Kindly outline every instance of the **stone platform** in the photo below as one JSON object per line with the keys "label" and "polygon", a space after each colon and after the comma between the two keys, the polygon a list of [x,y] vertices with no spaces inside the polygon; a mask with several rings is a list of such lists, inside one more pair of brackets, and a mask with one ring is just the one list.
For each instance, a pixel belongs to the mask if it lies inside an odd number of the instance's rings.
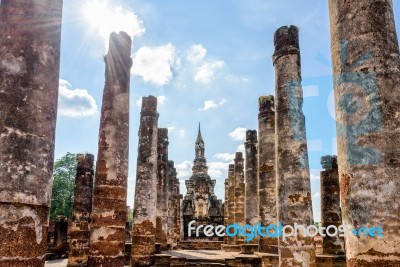
{"label": "stone platform", "polygon": [[[254,255],[246,254],[241,254],[238,252],[229,252],[221,250],[173,250],[171,251],[164,251],[160,254],[156,254],[156,264],[153,266],[164,267],[187,266],[207,267],[211,266],[242,267],[277,267],[279,262],[278,255],[255,252]],[[345,257],[343,256],[325,255],[317,255],[317,267],[346,267]],[[46,261],[45,267],[67,267],[67,259],[62,260]]]}

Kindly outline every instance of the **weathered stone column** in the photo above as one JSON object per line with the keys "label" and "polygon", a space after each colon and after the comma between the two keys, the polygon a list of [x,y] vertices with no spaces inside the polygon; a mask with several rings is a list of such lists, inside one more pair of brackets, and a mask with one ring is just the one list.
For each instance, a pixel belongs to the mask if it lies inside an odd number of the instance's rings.
{"label": "weathered stone column", "polygon": [[[234,164],[229,164],[228,171],[228,189],[227,210],[228,214],[227,223],[228,225],[236,223],[235,222],[235,181],[234,168]],[[229,237],[228,235],[227,240],[227,244],[230,245],[235,245],[235,237]]]}
{"label": "weathered stone column", "polygon": [[0,266],[36,267],[44,265],[46,250],[49,206],[51,197],[52,177],[54,157],[54,141],[56,121],[59,74],[62,4],[62,0],[33,0],[7,1],[3,0],[0,5],[0,189]]}
{"label": "weathered stone column", "polygon": [[177,240],[180,236],[176,236],[177,225],[178,221],[179,195],[176,186],[177,175],[176,170],[174,166],[174,161],[170,160],[168,162],[168,217],[167,238],[168,248],[173,249],[177,247]]}
{"label": "weathered stone column", "polygon": [[134,218],[132,232],[132,245],[131,266],[152,266],[154,263],[156,225],[157,207],[157,155],[158,125],[157,98],[152,96],[142,98],[141,119],[140,118],[139,138],[137,168],[134,209]]}
{"label": "weathered stone column", "polygon": [[[234,206],[235,222],[242,226],[246,225],[245,218],[245,195],[244,172],[244,161],[243,157],[242,152],[236,152],[234,162],[234,177],[235,181],[234,196]],[[243,237],[236,236],[236,245],[244,244],[244,237]]]}
{"label": "weathered stone column", "polygon": [[[275,158],[275,121],[274,98],[271,94],[270,96],[261,96],[259,99],[259,112],[258,119],[259,125],[258,136],[258,173],[259,207],[260,221],[262,226],[265,227],[271,224],[278,225],[276,203],[277,198],[276,185]],[[278,238],[265,236],[259,238],[259,252],[278,254]],[[266,234],[264,230],[262,234]]]}
{"label": "weathered stone column", "polygon": [[90,154],[77,154],[77,164],[74,194],[74,201],[71,226],[70,231],[70,249],[68,257],[68,267],[86,267],[89,253],[90,233],[89,226],[92,207],[92,201],[93,179],[94,172],[93,168],[94,164],[94,156]]}
{"label": "weathered stone column", "polygon": [[68,220],[66,217],[62,216],[57,216],[55,223],[54,238],[54,249],[57,253],[59,258],[66,254],[67,250],[68,242],[67,244],[68,226]]}
{"label": "weathered stone column", "polygon": [[126,206],[129,148],[129,92],[130,70],[132,63],[130,56],[131,48],[131,39],[128,34],[121,32],[117,34],[113,32],[110,36],[109,51],[105,58],[106,67],[105,74],[105,85],[103,95],[99,136],[98,154],[97,159],[93,197],[93,204],[90,228],[90,253],[88,261],[88,267],[113,266],[118,267],[124,265],[125,230],[126,218]]}
{"label": "weathered stone column", "polygon": [[400,189],[400,100],[399,96],[400,70],[399,49],[395,26],[392,0],[368,0],[349,3],[342,0],[329,0],[331,31],[331,45],[334,80],[334,86],[337,126],[338,159],[342,207],[343,223],[353,225],[357,231],[362,227],[380,227],[383,231],[383,236],[373,237],[364,234],[360,236],[352,235],[346,238],[347,266],[400,266],[400,202],[398,201]]}
{"label": "weathered stone column", "polygon": [[[323,156],[321,159],[321,163],[324,170],[320,172],[320,183],[321,205],[321,226],[326,228],[332,225],[338,228],[342,223],[340,201],[340,191],[338,171],[337,160],[336,156]],[[326,235],[323,239],[322,248],[323,254],[334,254],[339,255],[344,254],[344,242],[343,237]],[[334,233],[335,230],[329,229],[324,232]]]}
{"label": "weathered stone column", "polygon": [[[257,151],[257,130],[246,130],[245,155],[246,165],[245,176],[245,220],[247,224],[255,226],[259,223],[259,206],[258,185],[258,181],[257,172],[258,168]],[[258,237],[252,239],[251,243],[258,243]]]}
{"label": "weathered stone column", "polygon": [[175,178],[174,189],[176,193],[175,199],[176,203],[175,211],[176,209],[174,223],[175,223],[174,232],[174,239],[176,243],[176,246],[171,247],[174,249],[175,249],[179,247],[179,243],[181,238],[181,217],[180,210],[181,212],[180,204],[181,206],[180,198],[181,200],[180,189],[180,183],[178,177],[177,179],[177,175],[176,168],[173,168]]}
{"label": "weathered stone column", "polygon": [[[278,221],[285,225],[292,225],[296,223],[305,227],[313,224],[313,219],[311,199],[311,190],[306,138],[305,119],[302,110],[302,102],[303,104],[300,69],[300,55],[298,33],[298,28],[294,26],[286,27],[278,28],[274,35],[275,51],[273,58],[273,62],[275,69],[276,88],[275,117],[276,126],[275,130],[276,142],[276,169],[278,200],[277,199]],[[314,241],[312,237],[307,237],[301,229],[296,237],[279,238],[279,256],[280,266],[316,266]]]}
{"label": "weathered stone column", "polygon": [[157,208],[156,231],[156,243],[159,243],[162,250],[168,250],[167,243],[168,219],[168,181],[169,177],[168,168],[168,128],[158,128],[158,138],[157,149],[158,153],[157,164]]}
{"label": "weathered stone column", "polygon": [[[227,227],[228,225],[228,186],[228,179],[229,178],[225,179],[224,184],[225,191],[224,192],[224,226]],[[226,234],[224,237],[224,244],[227,244],[228,240],[228,236]]]}

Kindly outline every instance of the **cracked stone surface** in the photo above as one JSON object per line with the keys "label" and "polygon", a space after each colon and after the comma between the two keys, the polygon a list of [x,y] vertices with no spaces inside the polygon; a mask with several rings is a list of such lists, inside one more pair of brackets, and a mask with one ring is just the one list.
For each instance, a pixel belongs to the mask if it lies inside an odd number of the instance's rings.
{"label": "cracked stone surface", "polygon": [[[276,143],[276,161],[277,191],[278,197],[277,201],[278,221],[284,225],[292,225],[296,223],[306,227],[313,224],[310,178],[308,161],[305,120],[302,108],[303,99],[302,95],[298,28],[294,26],[278,28],[274,36],[275,52],[273,56],[273,62],[275,69],[275,97],[275,112],[276,127],[275,131]],[[301,232],[296,236],[286,237],[286,239],[279,237],[279,258],[280,266],[316,266],[314,239]]]}
{"label": "cracked stone surface", "polygon": [[56,119],[59,76],[62,0],[21,0],[19,1],[2,1],[0,11],[0,172],[0,266],[14,267],[35,266],[43,266],[47,242],[48,215],[51,193]]}
{"label": "cracked stone surface", "polygon": [[384,236],[379,238],[352,235],[346,238],[346,254],[349,266],[400,266],[400,204],[399,200],[400,184],[400,102],[399,95],[400,73],[400,55],[394,20],[392,0],[375,0],[355,1],[331,0],[329,4],[331,31],[331,45],[334,81],[335,104],[337,128],[338,159],[343,223],[352,225],[357,229],[363,226],[368,227],[379,226],[383,228]]}
{"label": "cracked stone surface", "polygon": [[156,226],[157,208],[157,161],[158,153],[157,149],[158,137],[158,125],[157,98],[153,96],[142,97],[142,104],[140,120],[138,153],[134,208],[134,218],[132,232],[131,266],[151,266],[154,262]]}
{"label": "cracked stone surface", "polygon": [[130,71],[133,62],[130,57],[131,47],[131,37],[123,31],[118,34],[112,33],[110,37],[109,51],[105,57],[106,68],[105,73],[105,83],[101,113],[99,137],[99,143],[93,197],[93,204],[90,228],[90,243],[88,267],[114,266],[116,267],[124,265],[126,214],[127,183],[128,171],[129,143],[129,93]]}

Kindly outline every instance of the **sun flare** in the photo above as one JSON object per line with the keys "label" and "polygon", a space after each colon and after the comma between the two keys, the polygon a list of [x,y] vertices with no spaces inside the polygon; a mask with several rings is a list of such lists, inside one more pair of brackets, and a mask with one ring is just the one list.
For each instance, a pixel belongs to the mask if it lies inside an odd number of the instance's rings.
{"label": "sun flare", "polygon": [[142,34],[145,30],[143,26],[143,22],[130,10],[124,7],[120,6],[115,6],[111,5],[108,1],[104,0],[89,0],[84,6],[83,10],[85,19],[88,23],[89,27],[93,30],[97,32],[97,34],[106,39],[107,39],[112,32],[116,32],[123,31],[127,33],[132,37],[134,37]]}

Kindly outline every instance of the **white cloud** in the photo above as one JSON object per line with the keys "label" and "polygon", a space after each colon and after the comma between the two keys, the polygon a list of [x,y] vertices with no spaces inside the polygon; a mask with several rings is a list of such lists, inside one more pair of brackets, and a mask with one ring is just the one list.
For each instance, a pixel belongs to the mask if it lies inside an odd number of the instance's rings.
{"label": "white cloud", "polygon": [[206,84],[208,84],[214,79],[215,73],[218,69],[220,69],[225,65],[224,61],[217,60],[213,60],[203,64],[200,67],[197,71],[194,77],[194,81]]}
{"label": "white cloud", "polygon": [[235,140],[236,141],[243,141],[243,143],[246,139],[246,128],[239,127],[237,128],[233,131],[230,134],[229,132],[229,136]]}
{"label": "white cloud", "polygon": [[227,153],[218,153],[213,156],[213,157],[219,159],[230,162],[234,160],[235,156],[234,152],[233,154]]}
{"label": "white cloud", "polygon": [[184,129],[180,129],[182,130],[179,130],[179,134],[180,138],[183,138],[185,136],[186,132]]}
{"label": "white cloud", "polygon": [[216,108],[224,104],[225,104],[226,100],[224,99],[223,99],[218,102],[214,102],[214,100],[208,100],[204,102],[204,104],[203,108],[200,108],[197,110],[202,111],[206,111],[210,109]]}
{"label": "white cloud", "polygon": [[307,145],[308,151],[322,151],[322,139],[316,139],[314,140],[309,140],[307,141]]}
{"label": "white cloud", "polygon": [[158,86],[163,86],[167,84],[172,80],[173,76],[172,67],[175,61],[175,47],[169,43],[163,46],[153,47],[143,46],[137,51],[133,57],[133,61],[131,73],[134,75],[142,77],[145,82],[148,82]]}
{"label": "white cloud", "polygon": [[208,173],[213,179],[217,178],[221,178],[222,174],[226,173],[227,169],[228,171],[229,163],[225,162],[209,162],[208,164],[209,168]]}
{"label": "white cloud", "polygon": [[174,167],[176,168],[177,173],[177,177],[181,180],[185,180],[189,178],[191,176],[192,172],[191,167],[192,169],[192,162],[190,161],[184,161],[181,163],[177,164],[176,163]]}
{"label": "white cloud", "polygon": [[[166,96],[158,96],[157,99],[157,106],[160,107],[164,105],[165,104],[167,100]],[[142,104],[142,96],[140,96],[135,102],[138,107],[141,108]]]}
{"label": "white cloud", "polygon": [[88,22],[89,27],[91,27],[96,31],[98,35],[102,37],[105,41],[106,48],[108,47],[108,43],[109,37],[112,32],[117,32],[123,31],[129,34],[133,38],[141,35],[146,31],[143,25],[143,21],[138,18],[136,14],[125,7],[119,6],[110,6],[107,1],[95,0],[91,0],[86,2],[85,6],[83,7],[84,13],[85,18]]}
{"label": "white cloud", "polygon": [[59,81],[58,111],[58,114],[62,116],[75,118],[92,116],[96,113],[98,108],[96,103],[93,97],[86,90],[82,89],[68,89],[71,85],[68,81],[61,79]]}
{"label": "white cloud", "polygon": [[320,192],[317,192],[313,194],[314,199],[315,198],[319,198],[321,196]]}
{"label": "white cloud", "polygon": [[310,179],[313,180],[319,180],[320,178],[320,173],[321,169],[310,169]]}
{"label": "white cloud", "polygon": [[167,128],[169,133],[170,133],[176,129],[176,127],[174,126],[170,126],[168,127]]}
{"label": "white cloud", "polygon": [[200,44],[195,44],[191,46],[191,47],[186,58],[189,62],[195,63],[201,61],[205,56],[207,52],[207,50]]}
{"label": "white cloud", "polygon": [[245,147],[244,144],[242,144],[237,147],[237,152],[242,152],[244,155],[245,151]]}
{"label": "white cloud", "polygon": [[319,96],[319,89],[318,85],[312,85],[310,86],[303,86],[303,97],[314,97]]}

